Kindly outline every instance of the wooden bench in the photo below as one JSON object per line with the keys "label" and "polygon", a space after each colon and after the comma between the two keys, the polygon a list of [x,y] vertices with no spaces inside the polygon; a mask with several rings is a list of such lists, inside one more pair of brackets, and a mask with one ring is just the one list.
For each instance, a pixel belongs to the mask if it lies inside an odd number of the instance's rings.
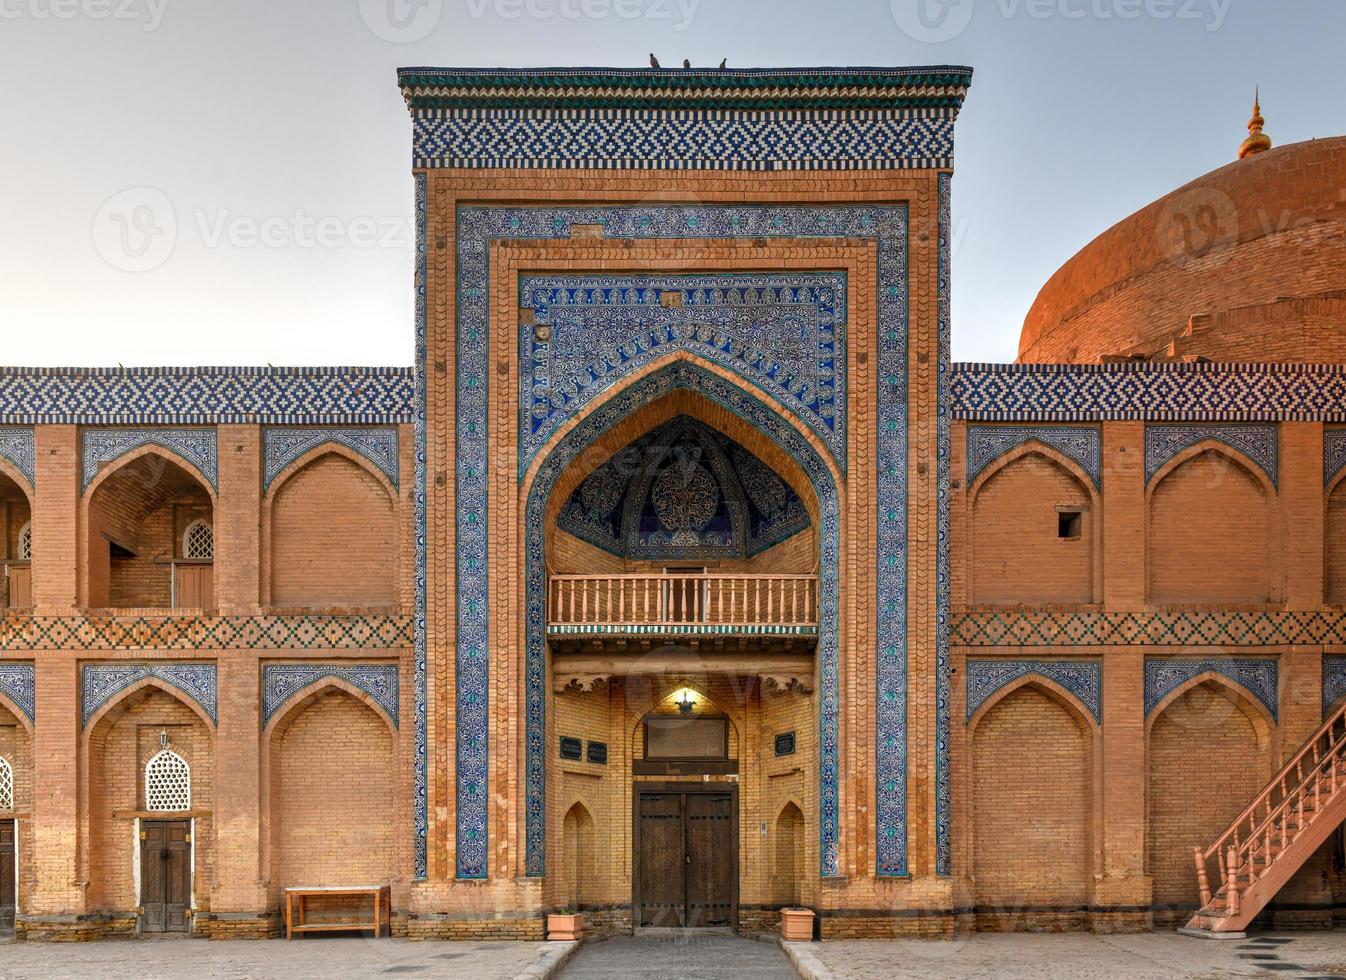
{"label": "wooden bench", "polygon": [[[390,885],[365,885],[360,886],[335,886],[289,887],[285,888],[285,921],[287,941],[292,939],[295,932],[372,930],[377,939],[386,925],[390,928],[391,905]],[[325,921],[310,923],[306,921],[306,899],[318,897],[349,897],[349,895],[373,899],[373,918],[367,921]]]}

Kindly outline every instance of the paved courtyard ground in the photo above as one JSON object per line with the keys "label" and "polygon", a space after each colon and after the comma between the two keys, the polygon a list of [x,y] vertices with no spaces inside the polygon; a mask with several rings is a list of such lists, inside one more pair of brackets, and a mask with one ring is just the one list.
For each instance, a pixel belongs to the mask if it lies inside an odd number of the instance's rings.
{"label": "paved courtyard ground", "polygon": [[183,939],[146,941],[131,940],[73,944],[15,943],[0,946],[0,980],[204,980],[344,980],[348,978],[449,977],[471,980],[511,980],[543,958],[546,944],[509,942],[415,942],[386,938],[378,940],[341,936],[315,936],[288,942],[282,940],[213,942]]}
{"label": "paved courtyard ground", "polygon": [[1346,931],[1324,933],[1255,934],[1246,940],[1200,940],[1169,932],[1126,936],[1003,934],[980,933],[948,943],[913,941],[850,941],[810,944],[805,948],[825,970],[816,976],[838,980],[980,980],[994,978],[1034,980],[1087,980],[1121,978],[1128,980],[1219,980],[1244,977],[1346,978]]}
{"label": "paved courtyard ground", "polygon": [[[1244,941],[1203,941],[1166,933],[1132,936],[980,934],[947,943],[912,941],[859,941],[801,944],[796,949],[816,980],[975,980],[994,978],[1034,980],[1223,980],[1227,978],[1346,978],[1346,932],[1256,935]],[[530,967],[538,967],[550,947],[537,943],[445,943],[347,937],[315,937],[293,942],[115,941],[87,944],[0,944],[0,980],[315,980],[376,977],[446,977],[467,980],[513,980]],[[583,946],[560,971],[559,980],[789,980],[799,974],[776,944],[724,935],[623,938]]]}

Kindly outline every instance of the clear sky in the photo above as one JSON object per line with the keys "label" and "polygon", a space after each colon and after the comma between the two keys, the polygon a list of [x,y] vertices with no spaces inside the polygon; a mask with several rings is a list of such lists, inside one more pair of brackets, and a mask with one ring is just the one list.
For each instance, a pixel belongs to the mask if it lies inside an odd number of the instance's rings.
{"label": "clear sky", "polygon": [[665,64],[760,66],[967,64],[977,71],[958,127],[954,206],[954,356],[961,360],[1011,360],[1026,309],[1049,274],[1096,234],[1157,196],[1234,158],[1258,83],[1269,134],[1277,144],[1346,133],[1346,3],[1336,0],[350,0],[0,0],[0,364],[410,364],[412,353],[410,124],[394,81],[396,66],[645,65],[652,49]]}

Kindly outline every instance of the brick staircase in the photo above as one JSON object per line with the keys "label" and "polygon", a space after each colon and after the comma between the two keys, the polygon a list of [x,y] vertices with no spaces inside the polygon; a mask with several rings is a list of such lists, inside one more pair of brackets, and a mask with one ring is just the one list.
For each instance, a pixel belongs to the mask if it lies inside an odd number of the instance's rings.
{"label": "brick staircase", "polygon": [[[1193,848],[1202,905],[1183,930],[1198,934],[1241,933],[1346,817],[1346,704],[1332,715],[1208,849]],[[1212,894],[1212,870],[1217,888]]]}

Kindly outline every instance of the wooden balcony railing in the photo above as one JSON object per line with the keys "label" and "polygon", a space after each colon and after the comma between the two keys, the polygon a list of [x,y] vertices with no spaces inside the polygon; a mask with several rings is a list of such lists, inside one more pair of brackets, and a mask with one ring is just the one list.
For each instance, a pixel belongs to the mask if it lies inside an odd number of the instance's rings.
{"label": "wooden balcony railing", "polygon": [[809,575],[691,574],[664,573],[595,576],[551,575],[548,585],[548,630],[563,633],[604,633],[621,632],[809,634],[816,631],[818,614],[817,577]]}

